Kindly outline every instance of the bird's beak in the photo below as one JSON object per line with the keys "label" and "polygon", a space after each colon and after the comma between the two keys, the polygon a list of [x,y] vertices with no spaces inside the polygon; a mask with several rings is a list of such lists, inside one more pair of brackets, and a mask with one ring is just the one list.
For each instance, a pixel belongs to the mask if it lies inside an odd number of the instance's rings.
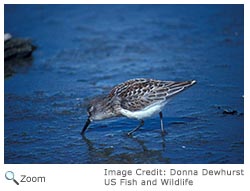
{"label": "bird's beak", "polygon": [[88,118],[81,132],[81,135],[83,135],[85,131],[91,122],[92,121]]}

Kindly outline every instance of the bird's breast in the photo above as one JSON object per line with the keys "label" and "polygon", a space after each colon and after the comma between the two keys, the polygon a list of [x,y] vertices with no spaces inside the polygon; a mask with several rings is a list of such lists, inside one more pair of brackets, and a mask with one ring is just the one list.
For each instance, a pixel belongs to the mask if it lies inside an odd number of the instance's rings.
{"label": "bird's breast", "polygon": [[163,107],[165,106],[167,102],[157,102],[157,103],[150,105],[140,110],[134,111],[130,111],[126,109],[121,108],[120,113],[124,116],[128,117],[129,118],[142,119],[144,119],[150,117],[155,114],[160,113],[158,112],[162,111]]}

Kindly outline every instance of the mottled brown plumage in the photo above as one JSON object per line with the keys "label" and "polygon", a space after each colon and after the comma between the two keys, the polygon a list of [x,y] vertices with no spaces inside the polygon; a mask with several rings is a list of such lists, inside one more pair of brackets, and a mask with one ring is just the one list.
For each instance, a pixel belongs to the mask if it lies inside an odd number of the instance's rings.
{"label": "mottled brown plumage", "polygon": [[172,96],[173,96],[197,82],[193,80],[191,81],[178,82],[170,81],[164,81],[149,79],[139,78],[141,79],[135,79],[129,80],[114,87],[107,96],[100,98],[95,99],[90,102],[90,106],[88,109],[88,118],[87,122],[82,131],[82,135],[92,120],[101,120],[113,117],[124,116],[131,118],[135,118],[141,121],[140,125],[129,133],[130,134],[142,126],[144,123],[143,118],[149,117],[155,113],[160,113],[162,131],[163,131],[162,112],[161,112],[163,108]]}

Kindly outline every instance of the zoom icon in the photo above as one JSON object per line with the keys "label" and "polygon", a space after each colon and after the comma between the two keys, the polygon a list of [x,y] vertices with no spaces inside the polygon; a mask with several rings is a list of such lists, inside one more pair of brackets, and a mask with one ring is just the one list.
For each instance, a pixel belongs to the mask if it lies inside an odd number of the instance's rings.
{"label": "zoom icon", "polygon": [[15,174],[11,171],[7,171],[5,174],[5,178],[8,180],[13,180],[14,183],[18,185],[20,184],[16,181],[18,180],[15,180],[14,175]]}

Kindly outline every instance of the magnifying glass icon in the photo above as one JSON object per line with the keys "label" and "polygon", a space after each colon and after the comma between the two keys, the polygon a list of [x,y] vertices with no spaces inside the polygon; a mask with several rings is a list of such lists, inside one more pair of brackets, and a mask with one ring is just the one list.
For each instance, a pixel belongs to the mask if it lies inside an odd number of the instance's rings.
{"label": "magnifying glass icon", "polygon": [[11,171],[7,171],[5,174],[5,178],[8,180],[13,180],[18,186],[19,184],[14,178],[14,173]]}

